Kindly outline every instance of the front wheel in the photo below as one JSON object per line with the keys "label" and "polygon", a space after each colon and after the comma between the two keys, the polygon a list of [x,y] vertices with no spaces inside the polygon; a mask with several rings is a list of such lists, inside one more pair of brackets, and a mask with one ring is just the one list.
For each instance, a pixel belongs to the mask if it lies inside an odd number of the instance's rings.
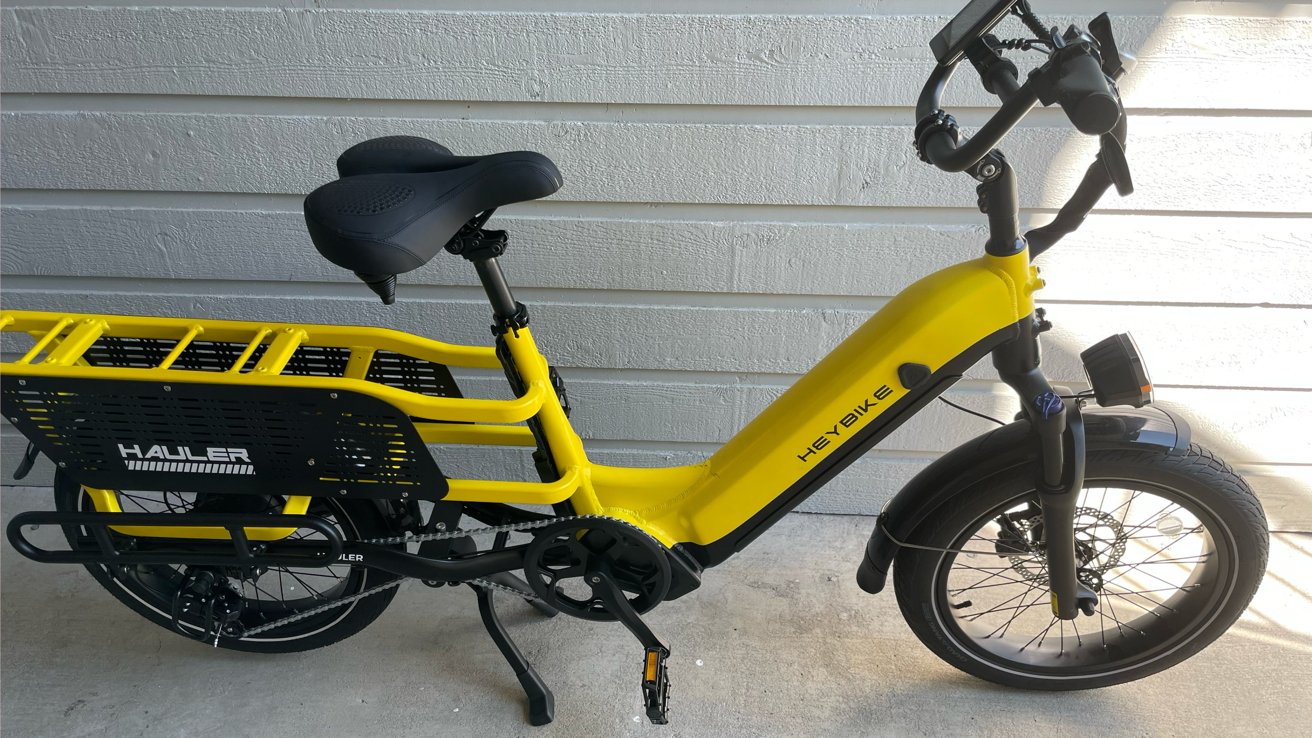
{"label": "front wheel", "polygon": [[1110,686],[1152,675],[1192,656],[1222,634],[1246,608],[1264,575],[1269,538],[1262,507],[1245,481],[1213,454],[1195,445],[1179,456],[1153,451],[1093,451],[1088,454],[1084,489],[1080,490],[1076,513],[1077,566],[1080,580],[1099,595],[1097,613],[1071,621],[1057,620],[1050,610],[1042,513],[1031,467],[1023,467],[978,483],[941,507],[919,526],[909,543],[953,552],[903,548],[895,561],[894,583],[902,614],[918,638],[945,661],[970,674],[1005,685],[1032,689],[1069,690]]}

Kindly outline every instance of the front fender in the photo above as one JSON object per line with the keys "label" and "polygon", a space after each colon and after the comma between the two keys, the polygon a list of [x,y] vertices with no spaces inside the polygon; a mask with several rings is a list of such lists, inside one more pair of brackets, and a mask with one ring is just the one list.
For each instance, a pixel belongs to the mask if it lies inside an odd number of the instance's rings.
{"label": "front fender", "polygon": [[[882,591],[900,540],[905,542],[932,512],[969,486],[1022,465],[1039,463],[1039,447],[1027,420],[1019,420],[974,439],[948,453],[917,474],[885,507],[878,518],[857,573],[857,583],[866,592],[875,593]],[[1189,447],[1190,431],[1185,420],[1160,408],[1094,407],[1083,411],[1087,451],[1152,447],[1165,449],[1169,453],[1181,453]]]}

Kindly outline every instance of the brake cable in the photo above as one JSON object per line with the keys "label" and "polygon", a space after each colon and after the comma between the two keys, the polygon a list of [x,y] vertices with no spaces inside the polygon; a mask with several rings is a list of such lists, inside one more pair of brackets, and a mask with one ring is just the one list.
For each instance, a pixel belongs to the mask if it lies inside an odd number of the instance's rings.
{"label": "brake cable", "polygon": [[1052,35],[1054,29],[1045,28],[1042,22],[1033,11],[1029,4],[1028,0],[1019,0],[1012,8],[1012,14],[1016,15],[1035,35],[1041,38]]}

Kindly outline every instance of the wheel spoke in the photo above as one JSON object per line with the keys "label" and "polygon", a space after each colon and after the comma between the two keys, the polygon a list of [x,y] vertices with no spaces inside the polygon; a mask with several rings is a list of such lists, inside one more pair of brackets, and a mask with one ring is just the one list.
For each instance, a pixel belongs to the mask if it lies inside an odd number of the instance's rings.
{"label": "wheel spoke", "polygon": [[[1113,597],[1116,597],[1132,605],[1157,618],[1163,618],[1162,614],[1153,609],[1149,608],[1128,596],[1123,594],[1104,590],[1103,594]],[[1145,599],[1154,604],[1175,613],[1173,608],[1166,607],[1150,599],[1145,597]]]}
{"label": "wheel spoke", "polygon": [[[1024,583],[1028,580],[1017,578],[1008,579],[1005,577],[1001,577],[1010,582],[1017,583]],[[961,568],[970,570],[985,571],[976,567],[968,565],[962,565]],[[1004,573],[1000,571],[992,575],[985,579],[980,581],[987,581],[988,578],[999,577]],[[1008,570],[1014,570],[1013,567],[1000,567],[1001,569]]]}
{"label": "wheel spoke", "polygon": [[[985,636],[986,638],[997,637],[1005,637],[1006,632],[1021,614],[1030,607],[1038,603],[1043,596],[1041,591],[1036,598],[1029,603],[1024,605],[1018,604],[1012,611],[1012,615],[1001,625]],[[1031,584],[1029,588],[1022,595],[1022,599],[1037,588],[1037,584]]]}
{"label": "wheel spoke", "polygon": [[[994,607],[984,611],[969,614],[963,618],[972,620],[977,619],[984,615],[1007,610],[1013,609],[1010,605],[1010,603],[1027,595],[1030,590],[1027,591],[1013,597]],[[1026,609],[1033,606],[1034,602],[1019,608],[1020,609]],[[1031,590],[1035,587],[1031,586]]]}
{"label": "wheel spoke", "polygon": [[1110,611],[1108,617],[1110,617],[1117,626],[1118,631],[1124,639],[1125,635],[1122,629],[1127,628],[1145,636],[1147,635],[1145,632],[1131,625],[1120,619],[1116,612],[1113,601],[1107,598],[1105,601],[1108,605]]}
{"label": "wheel spoke", "polygon": [[1135,571],[1148,562],[1153,556],[1173,546],[1185,538],[1181,537],[1173,540],[1150,554],[1141,562],[1132,566],[1125,571],[1121,572],[1106,582],[1114,581],[1128,574],[1132,571]]}
{"label": "wheel spoke", "polygon": [[1018,649],[1022,651],[1037,640],[1038,640],[1038,648],[1041,648],[1043,641],[1052,627],[1059,620],[1054,615],[1044,629],[1033,637]]}
{"label": "wheel spoke", "polygon": [[1012,580],[989,584],[975,584],[959,589],[949,589],[948,592],[953,595],[959,595],[966,592],[982,589],[987,589],[1008,586],[1013,586],[1018,583]]}

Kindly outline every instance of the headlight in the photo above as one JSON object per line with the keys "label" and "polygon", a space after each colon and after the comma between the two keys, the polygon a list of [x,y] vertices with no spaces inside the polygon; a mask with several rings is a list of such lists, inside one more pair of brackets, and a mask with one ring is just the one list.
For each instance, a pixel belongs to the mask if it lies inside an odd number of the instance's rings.
{"label": "headlight", "polygon": [[1121,405],[1130,405],[1137,408],[1153,402],[1153,387],[1146,368],[1133,339],[1127,332],[1109,337],[1085,350],[1080,356],[1099,405],[1106,407]]}

